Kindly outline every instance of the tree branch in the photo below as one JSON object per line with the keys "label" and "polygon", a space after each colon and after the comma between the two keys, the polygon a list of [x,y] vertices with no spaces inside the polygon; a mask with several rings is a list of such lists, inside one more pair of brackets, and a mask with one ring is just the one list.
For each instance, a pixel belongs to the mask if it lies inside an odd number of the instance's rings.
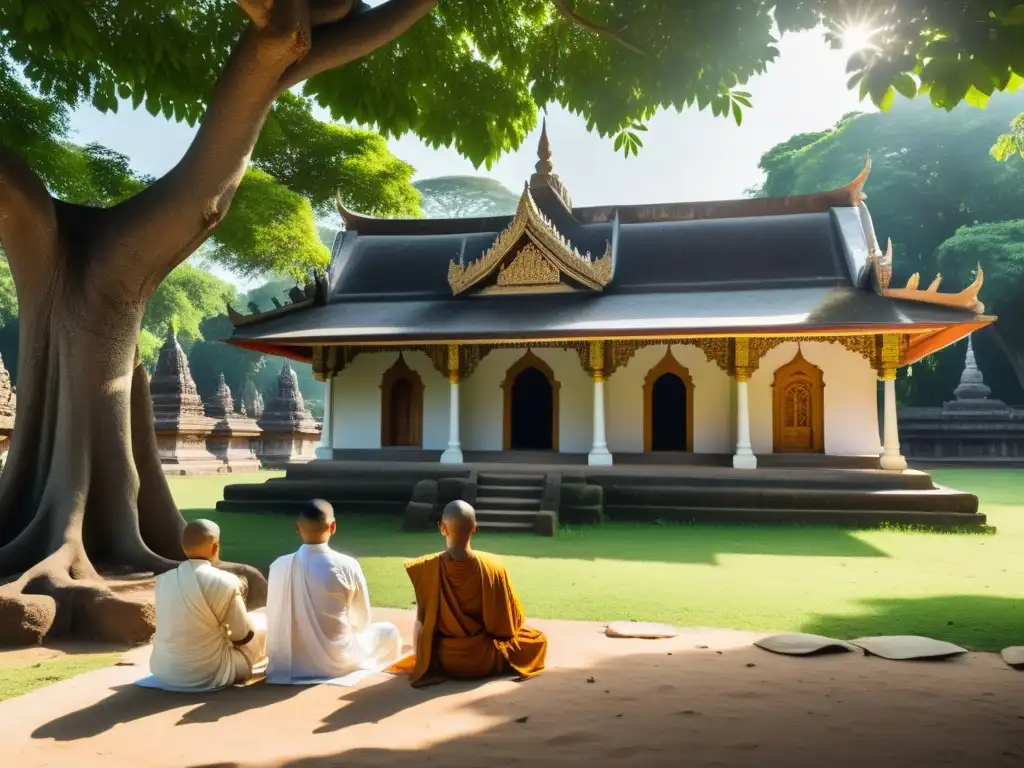
{"label": "tree branch", "polygon": [[308,51],[309,37],[307,6],[304,0],[279,0],[271,10],[270,22],[261,30],[255,21],[242,33],[217,82],[197,134],[183,157],[170,171],[139,194],[110,210],[113,224],[97,251],[121,262],[119,268],[132,270],[141,287],[158,283],[167,272],[190,255],[227,212],[230,201],[241,180],[265,118],[280,91],[278,83],[282,73]]}
{"label": "tree branch", "polygon": [[275,0],[237,0],[239,6],[242,11],[258,29],[263,29],[270,23],[271,15],[275,4]]}
{"label": "tree branch", "polygon": [[360,58],[399,37],[436,6],[438,0],[389,0],[381,5],[329,24],[314,28],[311,49],[308,55],[288,68],[279,82],[282,91],[324,71],[338,67]]}
{"label": "tree branch", "polygon": [[357,0],[309,0],[310,24],[315,27],[339,21],[349,15],[355,7]]}
{"label": "tree branch", "polygon": [[609,28],[598,24],[576,13],[570,6],[570,0],[550,0],[562,16],[571,23],[605,37],[630,50],[641,55],[647,55],[644,51],[623,38],[620,34]]}
{"label": "tree branch", "polygon": [[16,282],[25,275],[25,270],[29,265],[47,263],[55,254],[58,233],[54,202],[41,179],[20,156],[5,146],[0,145],[0,242],[5,250]]}

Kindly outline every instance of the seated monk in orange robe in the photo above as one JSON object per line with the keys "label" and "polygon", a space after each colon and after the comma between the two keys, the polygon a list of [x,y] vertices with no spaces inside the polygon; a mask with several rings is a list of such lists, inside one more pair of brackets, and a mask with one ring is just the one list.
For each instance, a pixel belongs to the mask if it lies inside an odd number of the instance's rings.
{"label": "seated monk in orange robe", "polygon": [[453,501],[443,509],[440,530],[447,540],[447,551],[410,561],[405,566],[414,587],[417,603],[417,619],[414,633],[415,655],[399,663],[397,671],[409,672],[413,686],[421,687],[448,679],[473,679],[511,673],[530,678],[544,668],[547,642],[542,632],[524,626],[524,613],[505,568],[491,556],[471,549],[470,539],[477,529],[475,510],[464,501]]}

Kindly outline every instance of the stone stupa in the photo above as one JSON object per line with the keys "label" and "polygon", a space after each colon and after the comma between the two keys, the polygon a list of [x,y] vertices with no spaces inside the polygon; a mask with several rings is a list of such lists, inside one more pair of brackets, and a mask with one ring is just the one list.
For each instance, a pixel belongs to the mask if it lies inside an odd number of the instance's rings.
{"label": "stone stupa", "polygon": [[944,402],[941,407],[906,407],[899,410],[900,443],[905,455],[912,460],[933,464],[959,463],[980,464],[1024,464],[1024,409],[1013,407],[994,397],[977,363],[972,339],[969,335],[965,357],[965,365],[954,393],[954,399]]}
{"label": "stone stupa", "polygon": [[224,463],[207,450],[207,440],[212,432],[215,421],[205,416],[203,404],[191,375],[187,358],[177,340],[173,327],[169,327],[150,381],[150,387],[158,449],[164,473],[172,475],[216,474],[224,471]]}
{"label": "stone stupa", "polygon": [[281,469],[290,463],[307,462],[315,458],[315,447],[320,438],[320,428],[306,407],[298,385],[297,377],[286,358],[277,380],[276,396],[266,407],[258,420],[258,425],[262,431],[258,456],[263,467],[269,469]]}
{"label": "stone stupa", "polygon": [[255,420],[244,414],[244,404],[241,405],[242,412],[236,412],[231,391],[222,372],[219,377],[217,392],[205,402],[206,415],[215,421],[211,434],[207,441],[209,451],[223,462],[226,470],[233,473],[256,471],[261,467],[256,454],[261,431]]}

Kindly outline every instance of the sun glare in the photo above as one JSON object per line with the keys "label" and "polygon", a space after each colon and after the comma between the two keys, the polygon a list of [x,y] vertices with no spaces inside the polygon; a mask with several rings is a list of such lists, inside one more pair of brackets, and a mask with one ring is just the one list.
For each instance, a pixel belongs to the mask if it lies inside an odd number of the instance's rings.
{"label": "sun glare", "polygon": [[840,31],[843,50],[851,53],[869,48],[873,45],[872,37],[874,31],[865,24],[856,23],[844,26]]}

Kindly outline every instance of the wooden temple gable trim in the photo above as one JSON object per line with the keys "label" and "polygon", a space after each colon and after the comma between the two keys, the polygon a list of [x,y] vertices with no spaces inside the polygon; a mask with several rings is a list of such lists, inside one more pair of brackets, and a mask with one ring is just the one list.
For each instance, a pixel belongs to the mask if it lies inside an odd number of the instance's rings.
{"label": "wooden temple gable trim", "polygon": [[589,252],[584,255],[564,237],[536,205],[527,183],[524,188],[513,220],[481,257],[467,265],[461,258],[449,263],[448,280],[454,295],[463,293],[496,274],[496,281],[486,288],[487,292],[545,292],[553,290],[574,290],[563,278],[567,278],[591,290],[601,291],[611,281],[613,261],[611,241],[607,241],[605,253],[595,260]]}
{"label": "wooden temple gable trim", "polygon": [[927,288],[920,288],[920,273],[914,273],[908,280],[904,288],[890,288],[893,268],[893,251],[891,238],[887,243],[885,254],[880,254],[874,250],[869,254],[868,261],[872,271],[872,282],[877,293],[885,297],[969,310],[978,315],[984,314],[984,305],[978,297],[984,281],[984,272],[979,262],[975,278],[971,284],[956,294],[940,293],[939,288],[942,282],[942,273],[937,274]]}
{"label": "wooden temple gable trim", "polygon": [[719,201],[586,207],[573,209],[574,217],[583,224],[612,222],[617,215],[622,224],[754,217],[821,212],[826,212],[835,207],[857,207],[866,197],[863,191],[871,170],[871,161],[868,155],[862,171],[849,183],[836,189],[808,194],[771,198],[750,198]]}

